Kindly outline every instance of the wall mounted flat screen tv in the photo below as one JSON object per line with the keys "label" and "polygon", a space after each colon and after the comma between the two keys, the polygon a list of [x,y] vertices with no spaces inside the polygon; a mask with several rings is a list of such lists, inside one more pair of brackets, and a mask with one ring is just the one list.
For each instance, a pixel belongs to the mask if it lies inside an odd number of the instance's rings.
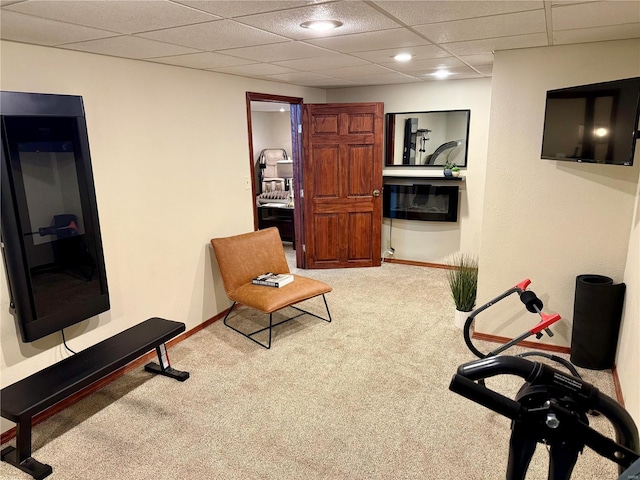
{"label": "wall mounted flat screen tv", "polygon": [[632,78],[547,91],[541,158],[546,159],[631,166],[633,163],[636,141],[640,136],[638,132],[638,120],[640,112],[640,77]]}
{"label": "wall mounted flat screen tv", "polygon": [[92,317],[109,309],[109,299],[82,97],[77,96],[8,92],[0,92],[0,119],[2,132],[1,185],[1,220],[2,250],[7,276],[12,310],[24,342],[31,342],[76,323]]}

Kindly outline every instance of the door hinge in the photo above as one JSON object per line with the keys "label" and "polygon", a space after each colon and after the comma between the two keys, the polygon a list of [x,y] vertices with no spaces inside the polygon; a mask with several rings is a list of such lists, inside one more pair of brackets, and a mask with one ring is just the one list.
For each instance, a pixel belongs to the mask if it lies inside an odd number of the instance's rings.
{"label": "door hinge", "polygon": [[302,247],[302,251],[306,253],[306,244],[303,244]]}
{"label": "door hinge", "polygon": [[300,189],[300,198],[304,198],[304,190],[302,189]]}
{"label": "door hinge", "polygon": [[299,124],[298,127],[298,133],[302,133],[302,124]]}

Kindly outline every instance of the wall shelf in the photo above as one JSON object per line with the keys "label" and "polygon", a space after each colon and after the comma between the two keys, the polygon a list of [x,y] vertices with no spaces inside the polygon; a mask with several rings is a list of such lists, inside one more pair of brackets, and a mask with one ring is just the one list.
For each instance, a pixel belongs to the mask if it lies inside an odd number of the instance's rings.
{"label": "wall shelf", "polygon": [[453,177],[445,177],[444,175],[422,176],[416,176],[412,177],[396,175],[383,175],[383,184],[420,184],[431,183],[435,181],[456,182],[464,182],[466,178],[465,176]]}

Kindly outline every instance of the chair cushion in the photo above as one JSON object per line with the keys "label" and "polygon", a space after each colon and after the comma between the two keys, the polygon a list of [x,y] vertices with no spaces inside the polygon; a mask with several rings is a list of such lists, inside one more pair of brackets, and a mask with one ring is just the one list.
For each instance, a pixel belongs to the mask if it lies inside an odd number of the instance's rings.
{"label": "chair cushion", "polygon": [[317,280],[297,275],[294,274],[294,281],[284,286],[279,288],[257,285],[251,283],[247,283],[240,286],[232,291],[228,292],[229,298],[241,304],[246,305],[266,313],[270,313],[313,297],[330,292],[332,289],[329,285]]}
{"label": "chair cushion", "polygon": [[280,273],[290,273],[279,232],[275,226],[266,229],[229,237],[212,239],[211,241],[220,270],[225,290],[228,296],[239,287],[251,282],[252,279],[267,272]]}

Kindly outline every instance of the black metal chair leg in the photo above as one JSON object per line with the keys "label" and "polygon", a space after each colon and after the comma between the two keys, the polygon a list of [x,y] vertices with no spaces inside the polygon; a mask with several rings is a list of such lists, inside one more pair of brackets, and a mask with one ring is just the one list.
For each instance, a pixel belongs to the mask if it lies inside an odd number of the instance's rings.
{"label": "black metal chair leg", "polygon": [[326,309],[328,317],[328,321],[330,324],[332,320],[328,305],[326,299],[325,295],[323,294],[322,296]]}
{"label": "black metal chair leg", "polygon": [[224,325],[228,326],[233,329],[234,328],[227,324],[227,320],[231,312],[236,305],[238,303],[234,301],[232,305],[227,312],[223,320]]}
{"label": "black metal chair leg", "polygon": [[[324,294],[322,296],[327,313],[328,318],[324,318],[311,312],[302,309],[293,305],[289,306],[292,308],[302,313],[295,315],[277,323],[273,324],[273,313],[269,313],[269,326],[257,330],[250,333],[246,333],[241,331],[228,323],[227,321],[232,310],[236,306],[237,302],[234,302],[226,314],[223,321],[224,325],[251,340],[266,349],[270,349],[271,345],[273,328],[281,324],[292,320],[306,314],[320,319],[330,323],[332,319],[326,298]],[[268,343],[265,344],[253,338],[253,336],[266,330],[269,331]]]}

